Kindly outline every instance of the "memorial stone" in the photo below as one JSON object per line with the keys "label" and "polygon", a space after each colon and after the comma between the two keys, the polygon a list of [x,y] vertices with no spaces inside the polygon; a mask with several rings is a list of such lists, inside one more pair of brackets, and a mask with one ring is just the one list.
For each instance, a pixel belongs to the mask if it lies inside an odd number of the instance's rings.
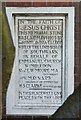
{"label": "memorial stone", "polygon": [[63,39],[63,19],[61,18],[51,17],[51,19],[44,17],[46,18],[33,18],[27,19],[27,17],[18,17],[16,23],[17,28],[16,31],[18,33],[17,37],[18,53],[18,74],[19,76],[17,85],[18,85],[16,94],[17,100],[17,104],[21,106],[31,106],[40,107],[38,106],[49,108],[49,106],[53,108],[54,104],[58,104],[58,107],[62,102],[62,71],[63,63],[62,59],[63,55],[62,51],[63,45],[62,47]]}
{"label": "memorial stone", "polygon": [[[68,60],[66,50],[66,38],[67,34],[66,29],[66,23],[67,25],[65,14],[57,15],[53,13],[51,14],[41,14],[40,11],[38,16],[36,13],[32,15],[31,13],[27,14],[20,15],[19,13],[15,14],[15,11],[13,15],[14,16],[12,21],[13,25],[11,32],[12,34],[16,53],[15,54],[15,60],[10,82],[7,93],[7,114],[12,114],[33,115],[50,115],[54,113],[63,103],[68,96],[69,95],[73,92],[73,87],[69,86],[71,91],[69,92],[68,93],[68,88],[66,88],[68,82],[67,81],[67,69]],[[8,7],[7,9],[7,16],[9,15],[8,12],[10,12]],[[13,102],[11,106],[10,103],[11,105],[11,100],[12,98]],[[13,8],[12,12],[17,8]],[[12,96],[12,97],[10,100],[10,96]],[[45,7],[44,10],[46,11]],[[31,10],[28,11],[31,12]],[[12,20],[12,15],[11,18]]]}

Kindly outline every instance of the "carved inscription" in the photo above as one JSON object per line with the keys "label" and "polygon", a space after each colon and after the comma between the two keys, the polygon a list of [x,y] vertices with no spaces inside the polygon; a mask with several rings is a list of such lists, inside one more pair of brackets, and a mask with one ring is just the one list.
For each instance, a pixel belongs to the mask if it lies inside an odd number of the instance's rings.
{"label": "carved inscription", "polygon": [[40,19],[34,18],[29,19],[26,17],[18,17],[18,19],[16,23],[18,25],[17,29],[18,35],[18,73],[19,79],[18,83],[17,100],[18,104],[26,106],[26,105],[37,106],[54,106],[55,104],[59,104],[58,105],[62,103],[62,72],[63,64],[62,66],[63,52],[63,19],[52,17],[54,18],[48,19],[40,17]]}

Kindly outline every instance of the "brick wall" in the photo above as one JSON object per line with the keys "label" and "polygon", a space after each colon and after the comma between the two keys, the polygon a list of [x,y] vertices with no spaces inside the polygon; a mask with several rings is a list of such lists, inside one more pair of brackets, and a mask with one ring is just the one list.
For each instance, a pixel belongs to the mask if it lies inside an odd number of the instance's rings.
{"label": "brick wall", "polygon": [[[81,22],[81,2],[50,2],[51,1],[49,0],[49,2],[8,2],[3,3],[3,7],[23,7],[21,6],[26,7],[26,6],[31,7],[37,7],[35,6],[39,7],[43,6],[41,7],[49,7],[47,6],[56,7],[67,7],[74,6],[75,8],[75,57],[74,72],[74,85],[75,89],[78,87],[81,82],[80,79],[81,81],[81,71],[80,73],[81,69],[81,53],[80,55],[81,51],[81,42],[80,37],[81,39],[81,33],[80,35],[81,31],[81,26],[80,28]],[[11,116],[6,116],[4,112],[3,114],[3,119],[1,120],[48,120],[48,117],[39,117],[41,116],[37,117],[28,117],[30,116],[26,117],[25,116],[23,117],[13,116],[9,117]]]}

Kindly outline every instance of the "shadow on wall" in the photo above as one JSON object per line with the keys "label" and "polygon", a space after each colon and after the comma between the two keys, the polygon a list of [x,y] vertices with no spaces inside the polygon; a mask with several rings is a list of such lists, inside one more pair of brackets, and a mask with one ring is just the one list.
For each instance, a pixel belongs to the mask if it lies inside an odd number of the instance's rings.
{"label": "shadow on wall", "polygon": [[15,53],[14,49],[15,51],[13,44],[12,39],[9,28],[7,20],[5,13],[5,9],[3,7],[2,20],[2,111],[5,115],[6,107],[6,93],[8,85],[12,70],[14,59]]}
{"label": "shadow on wall", "polygon": [[64,119],[65,120],[65,118],[79,118],[80,120],[81,116],[81,109],[80,111],[81,105],[81,83],[78,88],[75,90],[73,94],[69,96],[62,106],[55,112],[55,114],[50,117],[49,120],[58,120],[62,119],[63,120],[64,117]]}

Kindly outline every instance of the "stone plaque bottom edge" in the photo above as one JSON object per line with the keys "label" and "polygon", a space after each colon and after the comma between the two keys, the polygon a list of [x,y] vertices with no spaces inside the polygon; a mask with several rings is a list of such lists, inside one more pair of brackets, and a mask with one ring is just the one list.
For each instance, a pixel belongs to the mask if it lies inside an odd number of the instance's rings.
{"label": "stone plaque bottom edge", "polygon": [[6,106],[6,115],[11,115],[11,116],[15,115],[22,116],[20,115],[25,116],[50,116],[56,112],[56,110],[63,104],[60,104],[57,108],[56,106],[52,107],[50,107],[50,106],[45,108],[44,106],[44,108],[40,107],[36,108],[31,106],[32,107],[26,107],[28,106],[24,107],[20,106],[22,107],[16,106],[14,105],[13,98],[12,94],[14,94],[14,90],[13,88],[13,92],[9,90],[9,88],[7,89],[11,92],[7,92]]}

